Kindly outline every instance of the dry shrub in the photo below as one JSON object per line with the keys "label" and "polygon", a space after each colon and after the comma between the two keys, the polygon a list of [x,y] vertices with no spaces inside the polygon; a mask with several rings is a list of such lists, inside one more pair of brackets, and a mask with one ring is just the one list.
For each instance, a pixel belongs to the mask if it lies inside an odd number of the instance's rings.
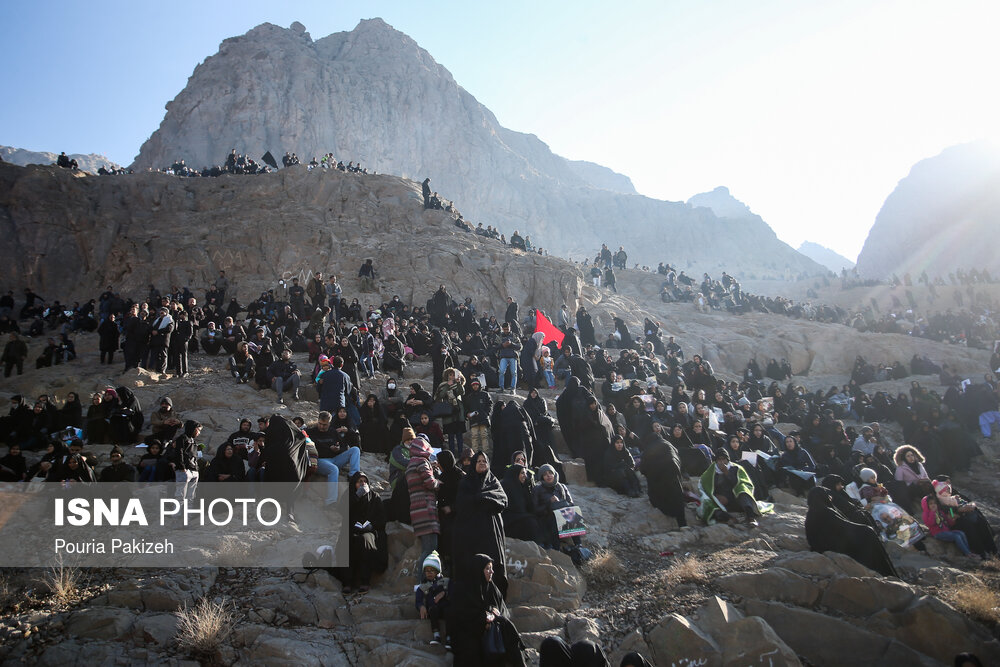
{"label": "dry shrub", "polygon": [[6,575],[0,572],[0,609],[4,609],[13,601],[15,594]]}
{"label": "dry shrub", "polygon": [[689,556],[677,560],[674,565],[667,570],[665,575],[668,583],[676,585],[676,584],[689,583],[702,584],[708,582],[708,576],[704,569],[702,562],[694,556]]}
{"label": "dry shrub", "polygon": [[981,583],[964,583],[951,590],[948,596],[955,607],[972,617],[982,622],[989,623],[1000,623],[1000,596],[986,585]]}
{"label": "dry shrub", "polygon": [[186,607],[177,613],[179,620],[177,635],[178,645],[196,657],[209,658],[215,655],[229,636],[236,621],[236,613],[232,604],[226,601],[212,602],[202,598],[194,608]]}
{"label": "dry shrub", "polygon": [[617,582],[626,571],[620,560],[614,552],[609,549],[601,549],[596,551],[591,559],[585,564],[585,572],[590,580],[598,584],[612,584]]}
{"label": "dry shrub", "polygon": [[59,564],[50,568],[42,577],[42,582],[58,601],[65,603],[70,601],[78,595],[80,585],[83,579],[82,572],[77,568],[65,566],[61,561]]}

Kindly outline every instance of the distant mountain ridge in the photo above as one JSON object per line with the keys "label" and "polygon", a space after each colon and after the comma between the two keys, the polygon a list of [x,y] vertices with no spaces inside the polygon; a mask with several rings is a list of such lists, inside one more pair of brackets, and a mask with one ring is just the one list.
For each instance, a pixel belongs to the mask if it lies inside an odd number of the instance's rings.
{"label": "distant mountain ridge", "polygon": [[[570,161],[555,154],[536,136],[508,130],[417,43],[379,19],[362,20],[354,30],[313,40],[300,23],[286,29],[267,23],[227,40],[193,72],[185,88],[166,106],[167,112],[158,130],[144,143],[133,165],[137,169],[165,167],[181,157],[194,168],[222,163],[231,149],[257,157],[270,150],[278,159],[286,151],[295,152],[304,163],[329,151],[339,159],[356,161],[371,169],[420,181],[430,176],[432,189],[455,204],[470,222],[496,225],[509,236],[515,230],[555,254],[576,258],[593,257],[602,243],[625,246],[632,261],[654,265],[661,260],[678,263],[690,270],[748,272],[762,277],[820,273],[825,269],[778,240],[773,231],[758,217],[735,226],[712,213],[684,203],[661,201],[638,196],[628,178],[591,163]],[[745,249],[751,241],[761,252],[749,257]]]}
{"label": "distant mountain ridge", "polygon": [[857,269],[862,276],[880,278],[907,273],[918,275],[925,270],[931,276],[944,275],[956,269],[988,268],[995,276],[1000,269],[1000,256],[993,244],[1000,215],[1000,146],[982,141],[949,147],[939,154],[916,163],[887,198],[877,216],[858,258]]}
{"label": "distant mountain ridge", "polygon": [[[58,153],[31,151],[26,149],[6,146],[0,146],[0,158],[7,162],[21,166],[25,166],[29,164],[54,165],[58,157]],[[77,154],[68,154],[68,158],[77,160],[79,169],[96,175],[100,166],[118,168],[119,166],[105,156],[96,154]]]}
{"label": "distant mountain ridge", "polygon": [[805,241],[799,246],[798,251],[834,272],[838,273],[845,268],[849,270],[855,266],[855,263],[843,256],[828,248],[813,242]]}

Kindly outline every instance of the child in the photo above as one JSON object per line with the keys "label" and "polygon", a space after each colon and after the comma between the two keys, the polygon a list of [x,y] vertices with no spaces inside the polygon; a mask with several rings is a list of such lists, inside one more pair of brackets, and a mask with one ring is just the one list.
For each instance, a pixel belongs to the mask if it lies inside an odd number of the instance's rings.
{"label": "child", "polygon": [[143,455],[140,460],[138,465],[140,482],[157,482],[169,479],[168,473],[169,469],[165,460],[161,452],[162,444],[158,439],[154,439],[149,442],[147,454]]}
{"label": "child", "polygon": [[965,556],[980,561],[982,557],[970,550],[967,535],[963,531],[952,529],[956,519],[941,512],[936,495],[928,495],[922,499],[923,520],[932,536],[943,541],[953,542]]}
{"label": "child", "polygon": [[540,365],[546,379],[549,389],[555,389],[554,362],[551,356],[550,347],[542,346],[541,357],[539,361]]}
{"label": "child", "polygon": [[[421,619],[430,619],[433,636],[430,645],[441,645],[440,624],[447,612],[449,580],[441,574],[441,561],[438,552],[434,551],[423,561],[423,582],[416,587],[415,602]],[[450,638],[446,633],[445,648],[451,650]]]}

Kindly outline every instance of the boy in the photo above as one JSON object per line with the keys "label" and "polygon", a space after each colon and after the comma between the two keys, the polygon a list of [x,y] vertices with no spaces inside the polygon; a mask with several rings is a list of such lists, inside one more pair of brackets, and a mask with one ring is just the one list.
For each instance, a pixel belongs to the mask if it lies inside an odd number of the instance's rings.
{"label": "boy", "polygon": [[[423,561],[423,582],[416,587],[416,606],[422,619],[430,619],[433,636],[430,645],[441,645],[440,624],[447,611],[449,580],[441,574],[441,561],[438,552],[434,551]],[[446,632],[445,649],[451,650],[450,638]]]}

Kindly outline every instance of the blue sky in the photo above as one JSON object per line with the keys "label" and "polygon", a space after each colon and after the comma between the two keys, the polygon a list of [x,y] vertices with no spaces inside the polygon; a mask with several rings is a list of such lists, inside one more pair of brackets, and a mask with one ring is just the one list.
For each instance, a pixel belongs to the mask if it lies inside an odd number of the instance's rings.
{"label": "blue sky", "polygon": [[415,3],[411,2],[126,2],[74,3],[44,1],[0,3],[3,51],[8,65],[0,77],[6,97],[0,108],[0,143],[35,150],[99,153],[126,165],[163,118],[165,104],[181,90],[196,65],[217,50],[220,42],[266,21],[285,26],[298,19],[315,38],[354,27],[360,19],[378,16],[415,39],[508,128],[535,134],[563,156],[598,162],[630,176],[641,194],[677,201],[724,184],[794,246],[811,239],[854,259],[885,197],[915,162],[956,143],[1000,136],[1000,97],[996,84],[998,3],[734,1],[682,2]]}

